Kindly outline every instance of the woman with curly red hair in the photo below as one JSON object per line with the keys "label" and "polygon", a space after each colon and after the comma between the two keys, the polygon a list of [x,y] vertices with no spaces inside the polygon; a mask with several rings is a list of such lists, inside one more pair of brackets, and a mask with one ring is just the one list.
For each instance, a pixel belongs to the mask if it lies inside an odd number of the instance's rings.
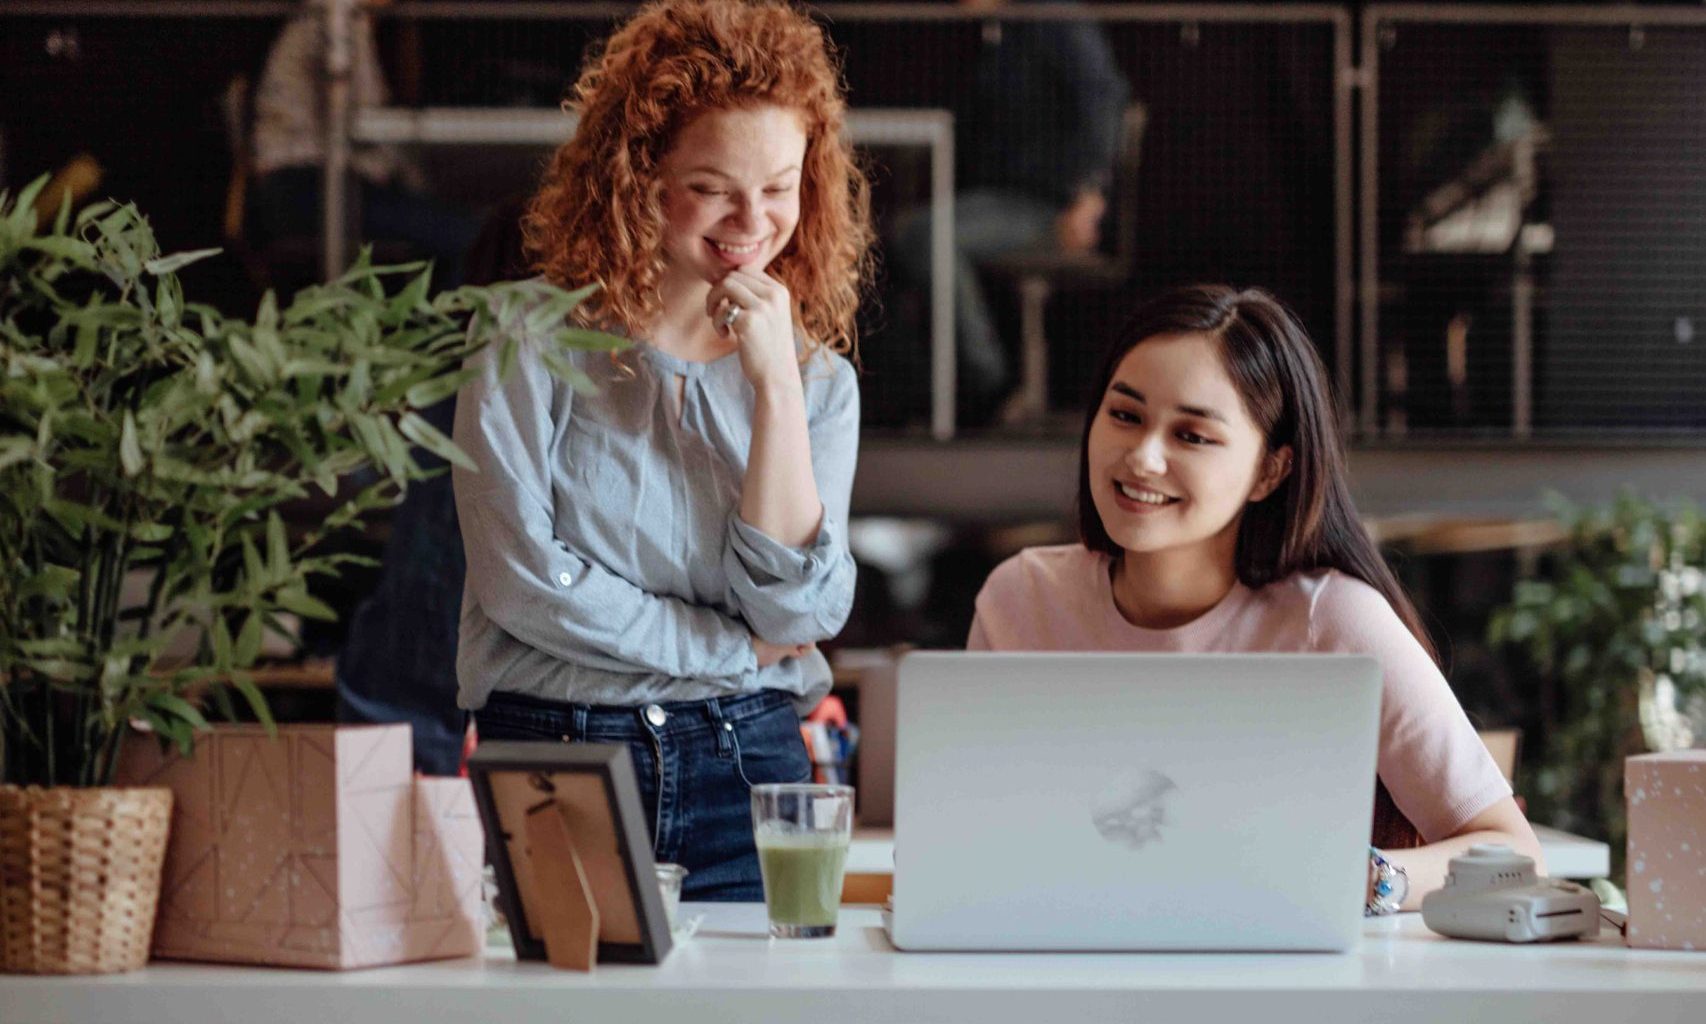
{"label": "woman with curly red hair", "polygon": [[796,717],[828,691],[831,672],[815,644],[836,635],[850,610],[855,572],[845,534],[859,423],[854,313],[870,273],[868,192],[843,133],[845,107],[836,67],[821,29],[786,3],[672,0],[643,7],[586,66],[569,102],[581,118],[576,135],[557,152],[522,224],[529,253],[542,276],[564,287],[599,286],[576,314],[584,324],[629,336],[634,347],[617,355],[553,352],[597,387],[579,391],[550,373],[526,329],[511,373],[484,359],[460,399],[455,436],[478,470],[457,469],[454,483],[468,563],[458,654],[459,703],[474,710],[482,737],[624,742],[631,748],[658,858],[687,866],[687,899],[762,899],[749,813],[751,784],[806,779],[811,771]]}

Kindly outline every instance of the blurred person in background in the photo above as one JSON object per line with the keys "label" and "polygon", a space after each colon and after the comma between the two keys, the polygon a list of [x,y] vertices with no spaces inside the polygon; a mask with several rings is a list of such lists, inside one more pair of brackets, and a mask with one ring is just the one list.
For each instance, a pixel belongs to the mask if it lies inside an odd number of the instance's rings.
{"label": "blurred person in background", "polygon": [[[326,144],[325,120],[329,46],[324,0],[311,0],[286,25],[270,48],[254,97],[253,160],[256,177],[253,194],[255,226],[269,241],[320,235]],[[459,283],[463,256],[479,230],[479,221],[468,213],[430,197],[421,168],[394,145],[364,145],[353,147],[348,167],[359,186],[350,196],[360,213],[361,236],[368,241],[399,241],[435,263],[435,285],[447,288]],[[387,105],[390,95],[381,69],[371,17],[359,9],[351,19],[350,95],[352,108]],[[392,0],[370,0],[364,7],[383,7]]]}
{"label": "blurred person in background", "polygon": [[[1102,26],[1094,20],[1003,20],[1000,15],[1019,4],[1002,0],[961,0],[962,7],[987,13],[971,89],[955,109],[958,196],[954,206],[954,308],[960,406],[974,419],[994,414],[1015,381],[976,268],[984,262],[1013,252],[1053,247],[1065,252],[1085,252],[1098,246],[1129,87],[1117,65]],[[898,285],[923,291],[930,287],[930,215],[925,207],[898,216],[886,249]]]}

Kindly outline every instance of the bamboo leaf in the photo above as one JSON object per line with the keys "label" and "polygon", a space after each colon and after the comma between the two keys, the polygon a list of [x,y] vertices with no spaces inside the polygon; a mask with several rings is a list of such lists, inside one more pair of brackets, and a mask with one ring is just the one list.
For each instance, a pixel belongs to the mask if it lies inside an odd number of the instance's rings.
{"label": "bamboo leaf", "polygon": [[233,654],[234,664],[244,666],[251,665],[259,655],[263,637],[264,616],[259,612],[251,612],[245,619],[235,643]]}
{"label": "bamboo leaf", "polygon": [[17,584],[17,596],[22,599],[40,597],[56,601],[67,599],[80,578],[80,572],[69,567],[47,563],[33,574],[26,575]]}
{"label": "bamboo leaf", "polygon": [[356,360],[352,367],[342,393],[342,397],[351,408],[362,408],[366,406],[371,396],[371,362],[367,359],[361,358]]}
{"label": "bamboo leaf", "polygon": [[241,549],[245,575],[248,585],[252,588],[262,587],[270,577],[252,538],[246,534],[241,538]]}
{"label": "bamboo leaf", "polygon": [[612,334],[576,327],[569,327],[556,332],[556,337],[559,342],[573,348],[592,351],[618,351],[632,347],[632,341]]}
{"label": "bamboo leaf", "polygon": [[405,396],[408,403],[413,409],[423,409],[428,408],[456,394],[464,384],[478,375],[478,371],[470,369],[443,375],[409,387]]}
{"label": "bamboo leaf", "polygon": [[133,414],[127,409],[123,414],[119,451],[121,463],[126,476],[137,476],[144,467],[143,455],[138,441],[136,424]]}
{"label": "bamboo leaf", "polygon": [[446,436],[429,422],[415,413],[405,413],[398,422],[398,428],[405,437],[443,459],[459,467],[477,471],[475,463]]}
{"label": "bamboo leaf", "polygon": [[359,440],[363,451],[371,462],[382,463],[385,459],[385,443],[373,416],[359,415],[350,415],[349,424]]}
{"label": "bamboo leaf", "polygon": [[430,288],[431,268],[428,268],[411,280],[390,303],[387,312],[393,319],[401,319],[411,312],[426,306],[428,293]]}
{"label": "bamboo leaf", "polygon": [[199,731],[208,729],[209,725],[199,710],[178,695],[168,692],[150,694],[147,700],[149,706],[178,718],[189,725],[194,729]]}
{"label": "bamboo leaf", "polygon": [[72,637],[53,637],[30,640],[20,640],[15,643],[16,649],[27,656],[36,657],[51,657],[75,659],[83,653],[83,643]]}
{"label": "bamboo leaf", "polygon": [[34,205],[37,198],[49,181],[49,175],[43,174],[24,186],[13,202],[13,207],[9,220],[9,226],[19,235],[34,234],[36,219]]}
{"label": "bamboo leaf", "polygon": [[377,417],[374,421],[381,435],[383,446],[384,462],[387,470],[392,478],[401,481],[411,475],[414,468],[407,442],[387,417]]}
{"label": "bamboo leaf", "polygon": [[20,662],[30,669],[51,680],[62,682],[74,682],[86,678],[91,674],[93,667],[89,663],[60,658],[23,658]]}
{"label": "bamboo leaf", "polygon": [[569,384],[579,394],[590,394],[596,392],[596,387],[588,376],[558,352],[546,351],[541,354],[541,361],[552,376]]}
{"label": "bamboo leaf", "polygon": [[34,456],[36,449],[31,439],[24,437],[8,437],[0,439],[0,471],[12,465],[29,460]]}
{"label": "bamboo leaf", "polygon": [[92,247],[78,239],[48,236],[44,236],[24,241],[20,248],[63,259],[79,265],[89,265],[94,252]]}
{"label": "bamboo leaf", "polygon": [[271,288],[264,292],[256,314],[256,328],[269,331],[276,330],[279,324],[279,314],[276,295]]}
{"label": "bamboo leaf", "polygon": [[264,696],[256,686],[250,673],[240,671],[231,674],[230,685],[242,695],[259,723],[264,726],[270,735],[276,735],[276,725]]}
{"label": "bamboo leaf", "polygon": [[214,614],[208,632],[216,668],[227,668],[231,665],[233,642],[222,615]]}
{"label": "bamboo leaf", "polygon": [[323,621],[336,621],[337,616],[334,610],[323,602],[300,590],[286,590],[279,593],[275,599],[281,608],[307,618]]}
{"label": "bamboo leaf", "polygon": [[267,538],[267,568],[276,578],[288,574],[291,562],[286,532],[282,520],[276,511],[269,513],[266,526]]}
{"label": "bamboo leaf", "polygon": [[99,324],[92,318],[79,318],[75,326],[75,341],[71,359],[74,366],[81,368],[87,368],[93,364],[99,339]]}
{"label": "bamboo leaf", "polygon": [[146,262],[143,269],[156,277],[174,273],[194,263],[218,254],[222,251],[219,247],[183,252],[151,259]]}

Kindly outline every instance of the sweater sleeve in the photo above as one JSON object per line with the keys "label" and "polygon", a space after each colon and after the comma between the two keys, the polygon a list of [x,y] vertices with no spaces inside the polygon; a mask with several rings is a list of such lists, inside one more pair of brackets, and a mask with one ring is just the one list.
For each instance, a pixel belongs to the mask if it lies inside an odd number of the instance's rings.
{"label": "sweater sleeve", "polygon": [[[477,372],[459,395],[453,439],[477,466],[477,472],[457,466],[452,475],[467,564],[467,594],[495,624],[522,642],[564,661],[609,671],[662,674],[690,678],[718,678],[756,670],[750,632],[741,622],[716,610],[644,591],[616,574],[571,552],[555,534],[550,470],[555,421],[571,414],[572,390],[557,386],[540,359],[535,342],[522,340],[509,373],[501,373],[497,353],[490,347],[469,362]],[[575,495],[575,500],[596,501],[596,495]]]}
{"label": "sweater sleeve", "polygon": [[1370,654],[1381,663],[1383,675],[1378,771],[1395,803],[1429,843],[1448,837],[1485,809],[1512,792],[1438,667],[1379,592],[1358,580],[1335,573],[1326,577],[1310,617],[1317,651]]}
{"label": "sweater sleeve", "polygon": [[1080,189],[1091,188],[1105,192],[1109,188],[1112,169],[1119,147],[1125,109],[1131,90],[1119,68],[1100,24],[1086,21],[1052,23],[1048,49],[1072,109],[1060,112],[1080,127],[1072,145],[1059,155],[1068,177]]}
{"label": "sweater sleeve", "polygon": [[851,610],[857,568],[849,550],[846,526],[858,446],[860,408],[856,377],[850,362],[833,356],[834,373],[822,382],[824,397],[811,416],[808,427],[813,472],[824,513],[815,539],[801,548],[788,547],[740,519],[738,504],[729,516],[723,563],[734,603],[757,636],[774,643],[815,643],[836,636]]}

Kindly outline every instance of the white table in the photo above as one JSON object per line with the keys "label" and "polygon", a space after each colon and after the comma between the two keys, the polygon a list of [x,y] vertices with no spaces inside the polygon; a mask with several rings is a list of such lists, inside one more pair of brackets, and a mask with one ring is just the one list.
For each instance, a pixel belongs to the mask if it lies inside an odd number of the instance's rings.
{"label": "white table", "polygon": [[1547,873],[1554,877],[1574,879],[1608,878],[1610,872],[1610,848],[1606,843],[1569,833],[1543,825],[1533,825],[1546,861]]}
{"label": "white table", "polygon": [[1706,954],[1626,950],[1615,939],[1528,947],[1460,942],[1433,937],[1414,913],[1369,921],[1361,949],[1353,953],[1252,955],[902,954],[888,946],[874,908],[844,909],[840,934],[832,940],[771,942],[760,905],[687,905],[686,913],[705,915],[701,930],[658,967],[605,965],[589,976],[557,971],[541,963],[518,964],[508,955],[342,973],[161,963],[128,975],[82,978],[0,977],[0,1019],[7,1024],[204,1024],[308,1024],[461,1021],[639,1024],[883,1021],[975,1022],[1160,1021],[1216,1022],[1439,1021],[1537,1022],[1698,1021],[1706,1004]]}

